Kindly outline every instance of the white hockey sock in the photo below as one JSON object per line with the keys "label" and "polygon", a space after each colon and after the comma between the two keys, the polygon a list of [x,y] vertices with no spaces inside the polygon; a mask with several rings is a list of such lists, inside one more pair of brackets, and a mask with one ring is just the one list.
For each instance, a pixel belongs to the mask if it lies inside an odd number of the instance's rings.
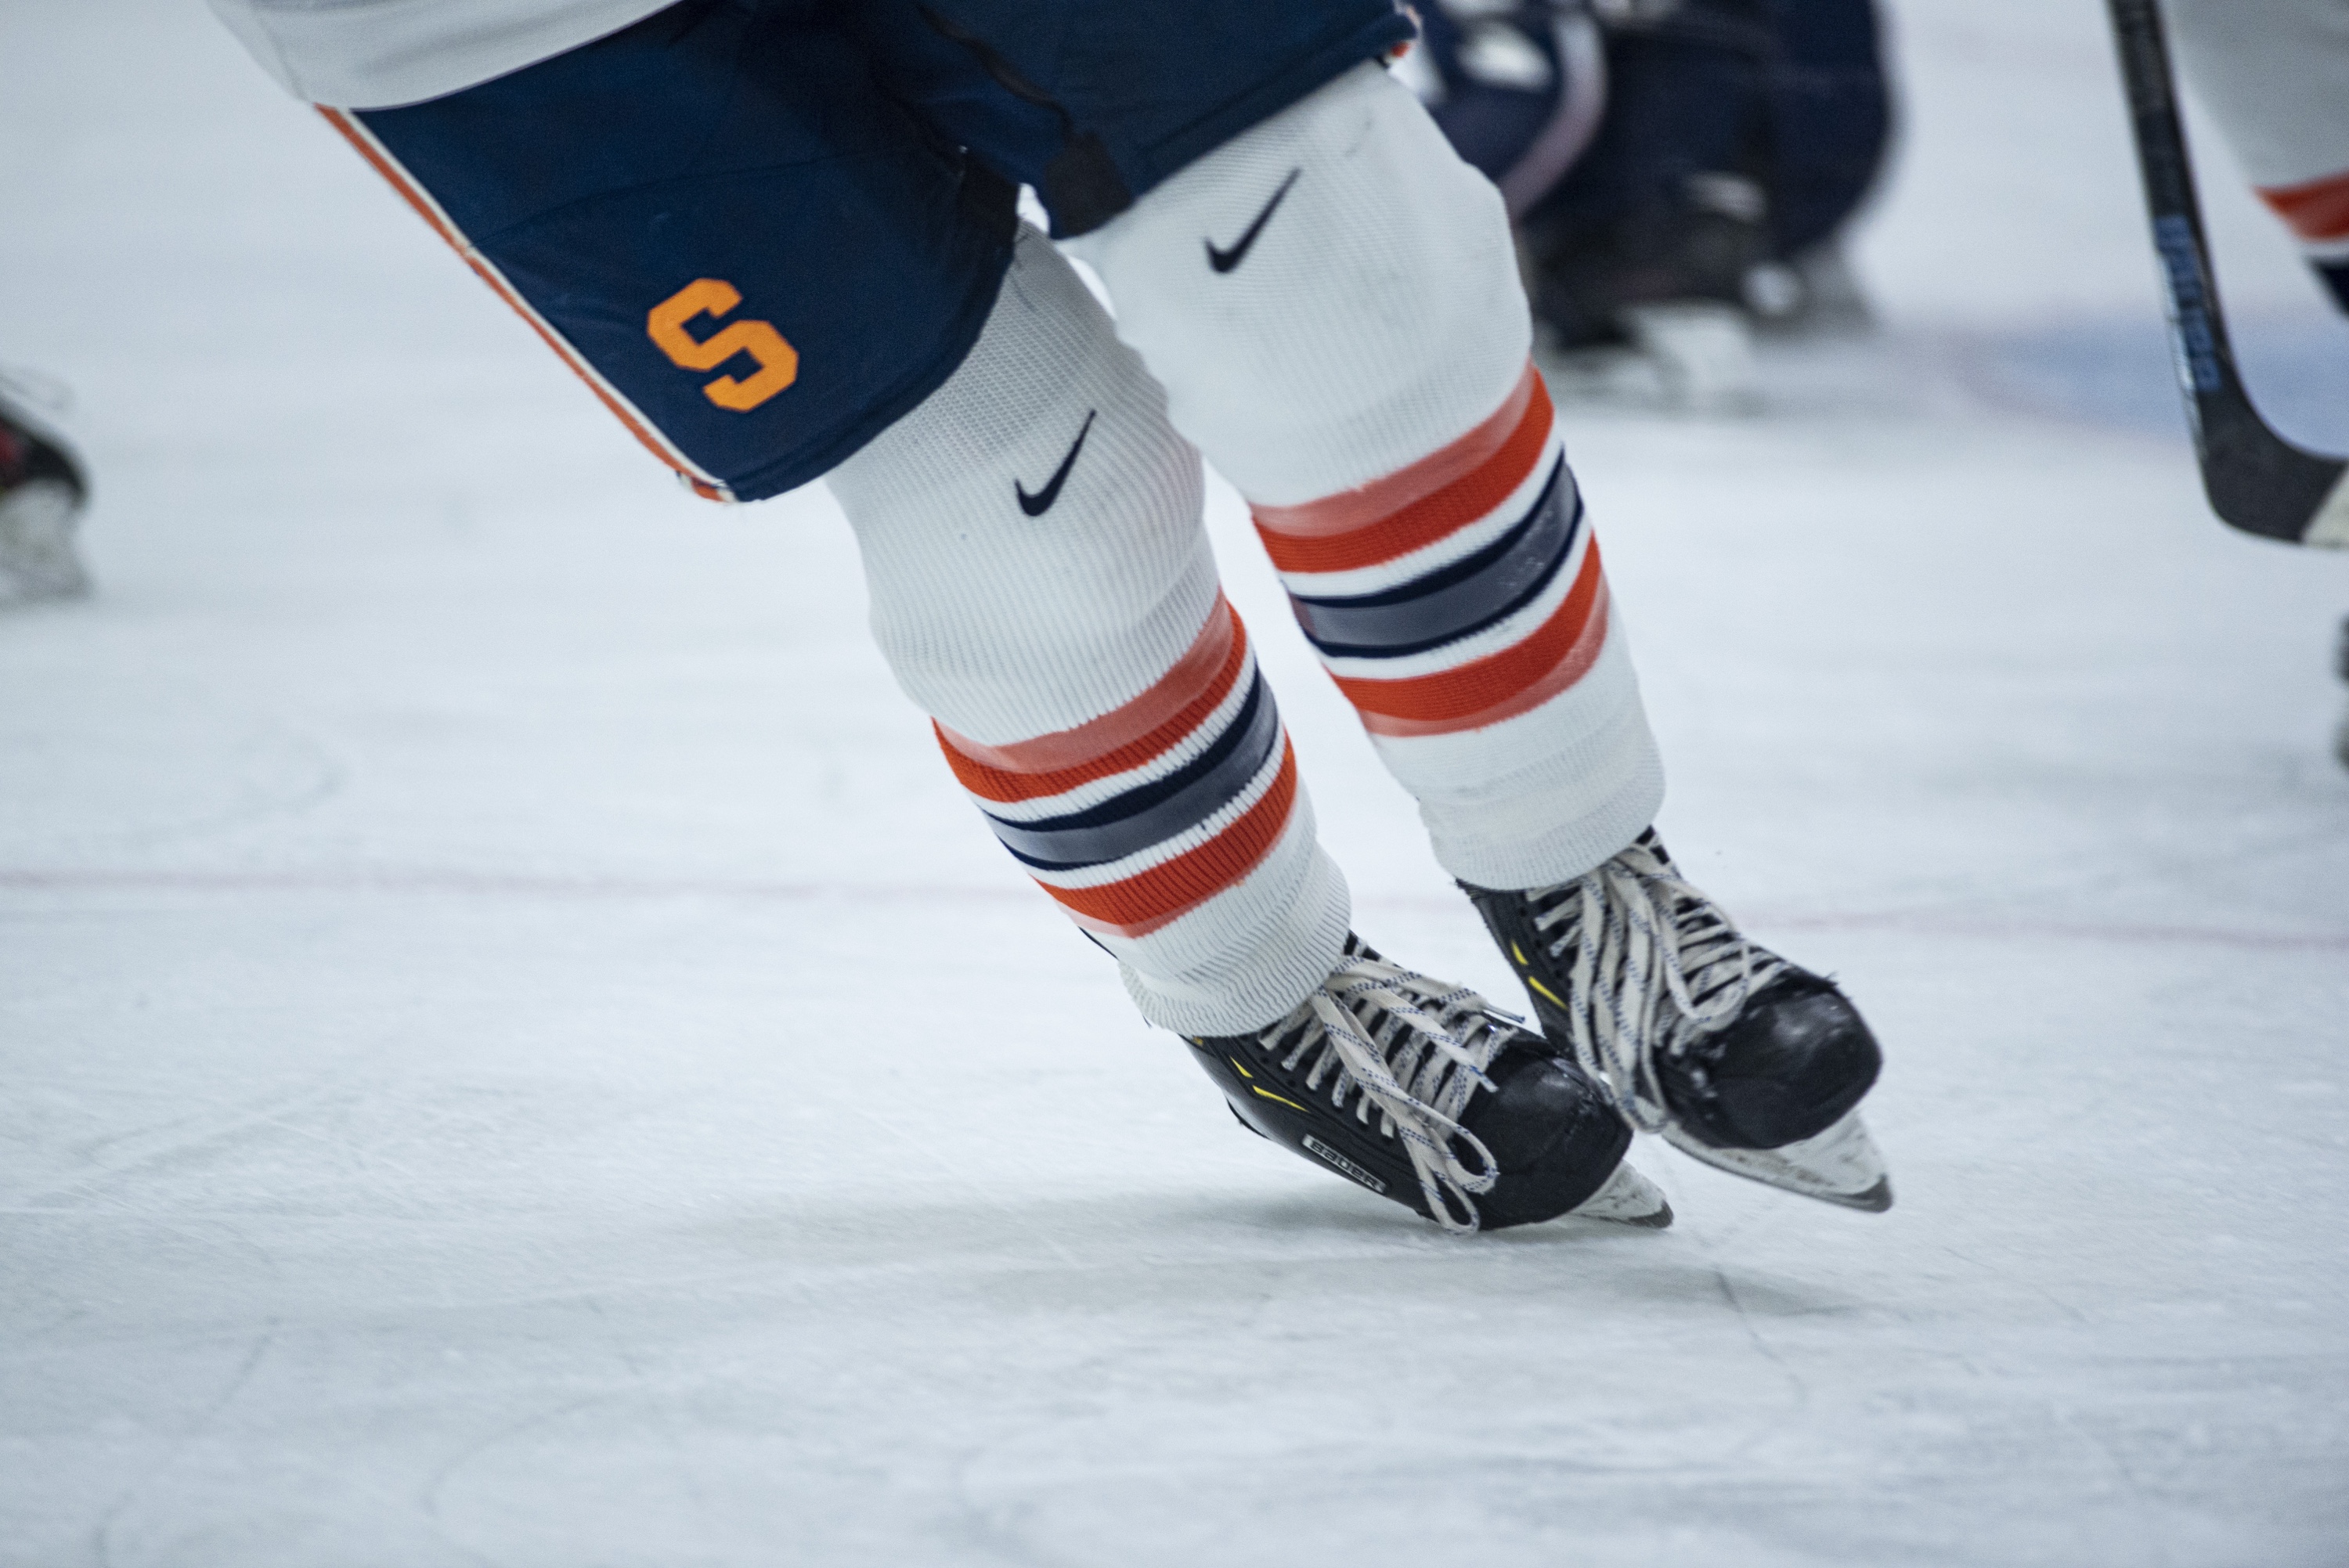
{"label": "white hockey sock", "polygon": [[980,341],[945,386],[830,477],[865,557],[875,635],[904,690],[934,717],[947,761],[1004,844],[1071,917],[1119,959],[1130,991],[1150,1021],[1190,1034],[1242,1033],[1286,1015],[1336,966],[1350,921],[1346,883],[1316,842],[1311,810],[1271,694],[1220,587],[1202,522],[1198,454],[1166,422],[1163,393],[1049,241],[1027,231]]}
{"label": "white hockey sock", "polygon": [[1580,874],[1632,841],[1661,803],[1662,776],[1628,655],[1544,387],[1529,364],[1530,325],[1500,196],[1455,156],[1416,100],[1376,66],[1365,65],[1203,158],[1072,247],[1100,271],[1118,307],[1117,328],[1167,387],[1172,419],[1245,494],[1304,627],[1397,779],[1415,796],[1445,869],[1473,883],[1504,889],[1543,885]]}
{"label": "white hockey sock", "polygon": [[2211,109],[2261,199],[2292,228],[2312,263],[2327,270],[2349,264],[2349,95],[2342,86],[2349,69],[2349,5],[2341,0],[2167,0],[2165,7],[2180,70],[2198,97]]}

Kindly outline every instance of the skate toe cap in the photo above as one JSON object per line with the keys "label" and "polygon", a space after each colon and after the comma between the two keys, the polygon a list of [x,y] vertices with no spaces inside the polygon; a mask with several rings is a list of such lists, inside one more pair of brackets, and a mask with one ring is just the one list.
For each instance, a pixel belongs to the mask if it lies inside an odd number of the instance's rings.
{"label": "skate toe cap", "polygon": [[1585,1074],[1571,1062],[1526,1050],[1513,1053],[1495,1078],[1497,1093],[1481,1096],[1464,1123],[1492,1152],[1501,1179],[1479,1202],[1487,1228],[1534,1222],[1567,1212],[1589,1200],[1616,1172],[1630,1142],[1630,1130]]}
{"label": "skate toe cap", "polygon": [[1676,1111],[1723,1147],[1773,1148],[1814,1135],[1839,1120],[1867,1094],[1881,1070],[1881,1050],[1856,1008],[1831,983],[1799,971],[1758,994],[1684,1075],[1667,1074],[1666,1088]]}

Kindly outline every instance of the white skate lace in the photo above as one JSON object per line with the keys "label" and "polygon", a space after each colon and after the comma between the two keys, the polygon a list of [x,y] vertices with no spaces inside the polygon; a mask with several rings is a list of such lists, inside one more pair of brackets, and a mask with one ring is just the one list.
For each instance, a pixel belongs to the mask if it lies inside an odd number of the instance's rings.
{"label": "white skate lace", "polygon": [[1696,1040],[1733,1024],[1753,995],[1790,967],[1782,959],[1749,941],[1703,893],[1680,876],[1651,832],[1603,864],[1578,878],[1529,892],[1536,931],[1551,936],[1547,951],[1553,960],[1574,949],[1565,996],[1546,994],[1571,1021],[1568,1045],[1584,1070],[1605,1086],[1627,1120],[1640,1131],[1659,1132],[1671,1121],[1655,1066],[1658,1052],[1677,1057]]}
{"label": "white skate lace", "polygon": [[[1302,1083],[1315,1092],[1330,1080],[1331,1107],[1342,1111],[1353,1099],[1358,1119],[1368,1126],[1375,1106],[1381,1135],[1397,1137],[1416,1171],[1432,1214],[1448,1232],[1472,1233],[1480,1224],[1473,1196],[1491,1190],[1498,1171],[1489,1150],[1458,1120],[1477,1088],[1494,1088],[1485,1072],[1510,1035],[1485,998],[1468,988],[1446,985],[1364,954],[1351,954],[1304,1004],[1257,1037],[1288,1072],[1318,1049]],[[1374,1026],[1367,1021],[1381,1011],[1386,1016]]]}

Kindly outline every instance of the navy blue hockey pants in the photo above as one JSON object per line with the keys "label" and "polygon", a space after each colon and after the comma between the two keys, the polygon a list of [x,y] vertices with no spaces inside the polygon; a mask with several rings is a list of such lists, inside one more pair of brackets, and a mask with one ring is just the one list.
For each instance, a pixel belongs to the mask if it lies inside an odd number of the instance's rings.
{"label": "navy blue hockey pants", "polygon": [[751,500],[820,477],[920,402],[958,366],[988,315],[1010,254],[1018,185],[1037,189],[1061,236],[1096,229],[1188,162],[1411,35],[1392,0],[686,0],[602,40],[442,98],[390,109],[323,111],[649,446],[705,496]]}

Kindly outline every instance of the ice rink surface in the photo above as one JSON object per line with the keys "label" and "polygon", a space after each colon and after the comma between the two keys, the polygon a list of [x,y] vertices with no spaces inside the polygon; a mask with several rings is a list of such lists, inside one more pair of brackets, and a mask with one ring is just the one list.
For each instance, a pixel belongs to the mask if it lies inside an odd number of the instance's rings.
{"label": "ice rink surface", "polygon": [[[1673,777],[1663,828],[1692,872],[1768,942],[1845,980],[1889,1049],[1872,1113],[1900,1204],[1871,1219],[1742,1184],[1642,1143],[1681,1223],[1632,1235],[1571,1222],[1459,1243],[1242,1133],[1178,1046],[1134,1019],[1110,970],[988,839],[866,640],[854,549],[821,490],[737,511],[691,501],[316,120],[281,98],[193,0],[17,1],[0,12],[0,358],[65,378],[98,494],[87,528],[98,598],[0,618],[0,1563],[270,1567],[933,1565],[2323,1564],[2349,1561],[2349,779],[2328,758],[2327,640],[2349,601],[2349,564],[2231,537],[2206,514],[2160,362],[2151,270],[2098,6],[2030,0],[1903,0],[1892,7],[1906,127],[1892,177],[1857,251],[1885,328],[1867,343],[1776,354],[1767,416],[1713,422],[1570,408],[1567,422]],[[1216,488],[1212,522],[1371,940],[1512,1002],[1509,978],[1290,624],[1234,497]],[[2227,286],[2281,421],[2349,448],[2348,343],[2207,139],[2202,156]]]}

